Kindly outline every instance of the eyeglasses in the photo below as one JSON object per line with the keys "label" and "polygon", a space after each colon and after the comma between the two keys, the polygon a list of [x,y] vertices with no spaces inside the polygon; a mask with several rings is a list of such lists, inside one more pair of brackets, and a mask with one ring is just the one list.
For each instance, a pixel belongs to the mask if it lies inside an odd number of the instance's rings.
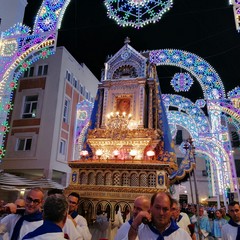
{"label": "eyeglasses", "polygon": [[69,203],[75,205],[78,203],[76,202],[74,202],[70,200],[68,200]]}
{"label": "eyeglasses", "polygon": [[32,203],[33,201],[33,204],[37,205],[41,203],[41,200],[37,199],[33,199],[30,197],[26,197],[26,202],[28,203]]}

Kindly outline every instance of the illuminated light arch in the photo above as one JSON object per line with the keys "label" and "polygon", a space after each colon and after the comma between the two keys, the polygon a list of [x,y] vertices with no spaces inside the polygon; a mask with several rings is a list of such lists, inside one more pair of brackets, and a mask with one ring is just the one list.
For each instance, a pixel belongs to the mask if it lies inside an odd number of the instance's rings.
{"label": "illuminated light arch", "polygon": [[210,125],[208,120],[201,108],[200,108],[194,104],[191,100],[183,97],[184,96],[169,94],[162,94],[163,101],[167,111],[170,106],[176,107],[180,110],[179,111],[183,110],[193,118],[196,124],[198,129],[198,133],[200,136],[207,133],[210,133]]}
{"label": "illuminated light arch", "polygon": [[202,88],[205,99],[220,99],[225,97],[225,90],[221,80],[219,76],[212,66],[203,59],[196,55],[192,53],[185,51],[173,49],[161,49],[159,50],[152,50],[149,54],[150,62],[158,66],[163,65],[178,66],[176,67],[182,68],[190,72],[197,80],[200,84]]}
{"label": "illuminated light arch", "polygon": [[69,5],[70,1],[71,0],[44,0],[37,14],[33,29],[35,33],[36,32],[48,32],[54,30],[60,29],[63,17],[67,7]]}
{"label": "illuminated light arch", "polygon": [[225,100],[226,101],[211,101],[209,105],[209,109],[212,110],[214,110],[225,113],[229,115],[235,119],[236,121],[240,123],[240,109],[236,108],[230,103]]}
{"label": "illuminated light arch", "polygon": [[237,97],[240,98],[240,87],[238,86],[236,87],[227,93],[228,98],[231,98],[229,99]]}
{"label": "illuminated light arch", "polygon": [[[206,152],[206,146],[202,145],[204,146],[204,149],[202,148],[198,137],[198,129],[195,122],[191,119],[191,117],[186,114],[176,111],[170,111],[167,113],[168,117],[169,124],[174,125],[178,125],[187,130],[192,138],[195,140],[196,153],[199,152],[203,153]],[[208,155],[211,156],[211,160],[213,160],[213,165],[214,165],[216,169],[217,164],[218,166],[219,160],[209,152]],[[215,181],[211,179],[211,183],[214,182],[219,182],[218,179],[214,179],[217,180]],[[215,188],[215,191],[218,192],[218,189]]]}
{"label": "illuminated light arch", "polygon": [[[191,136],[194,140],[198,139],[199,135],[199,133],[197,125],[195,121],[188,115],[184,113],[176,111],[168,111],[167,114],[168,119],[169,123],[169,124],[174,126],[178,125],[184,128],[189,132]],[[172,128],[171,131],[172,133]]]}
{"label": "illuminated light arch", "polygon": [[228,115],[224,115],[226,120],[228,123],[229,124],[233,125],[234,126],[239,137],[240,139],[240,125],[233,117]]}
{"label": "illuminated light arch", "polygon": [[207,137],[199,139],[199,143],[201,143],[201,147],[203,151],[207,149],[208,153],[210,153],[218,159],[217,166],[220,166],[221,178],[223,179],[220,179],[220,183],[223,182],[220,185],[220,194],[223,194],[224,189],[230,188],[232,192],[233,191],[236,191],[237,187],[237,185],[235,181],[236,177],[232,170],[230,166],[230,161],[229,156],[227,152],[224,148],[222,144],[217,139],[210,137]]}
{"label": "illuminated light arch", "polygon": [[0,116],[0,129],[5,129],[5,131],[0,131],[0,158],[4,156],[5,151],[3,148],[5,136],[8,128],[7,123],[8,115],[10,108],[5,106],[11,106],[13,88],[14,90],[17,86],[17,82],[23,72],[27,70],[33,62],[38,60],[40,58],[46,58],[55,52],[57,36],[57,31],[61,24],[63,15],[70,1],[71,0],[44,0],[37,15],[34,28],[33,34],[30,36],[30,28],[19,23],[10,28],[1,34],[0,43],[2,45],[0,53],[0,109],[2,109]]}
{"label": "illuminated light arch", "polygon": [[[198,149],[196,152],[197,155],[206,159],[206,164],[210,163],[208,164],[212,165],[210,167],[210,171],[207,173],[211,175],[208,177],[208,190],[210,195],[215,196],[216,196],[219,191],[219,183],[217,175],[213,173],[217,172],[217,169],[215,164],[213,163],[218,160],[216,160],[215,156],[212,156],[212,154],[208,153],[207,149],[205,150],[198,148]],[[212,168],[212,172],[211,170]]]}
{"label": "illuminated light arch", "polygon": [[[218,189],[214,190],[220,193],[218,194],[223,194],[223,189],[229,188],[235,191],[236,186],[231,180],[231,175],[229,178],[229,172],[230,166],[228,165],[229,161],[229,157],[227,153],[221,144],[217,139],[213,139],[208,137],[198,137],[198,129],[191,117],[184,113],[176,111],[167,111],[168,120],[171,125],[178,125],[184,128],[188,131],[195,142],[196,152],[206,153],[207,152],[213,162],[215,169],[219,169],[219,172],[217,172],[217,179],[216,179],[219,184]],[[218,164],[224,164],[226,168],[220,168]],[[222,159],[226,159],[223,163]],[[224,176],[227,178],[223,180]]]}

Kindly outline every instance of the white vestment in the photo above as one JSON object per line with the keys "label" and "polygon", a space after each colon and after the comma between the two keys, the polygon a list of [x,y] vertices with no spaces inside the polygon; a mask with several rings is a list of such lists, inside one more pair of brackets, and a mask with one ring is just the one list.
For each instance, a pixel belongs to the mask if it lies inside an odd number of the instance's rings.
{"label": "white vestment", "polygon": [[35,237],[29,238],[29,240],[31,239],[32,240],[67,240],[64,237],[64,233],[62,232],[58,232],[54,233],[47,233],[39,235]]}
{"label": "white vestment", "polygon": [[182,228],[190,234],[190,229],[189,231],[188,225],[191,224],[190,220],[187,214],[182,212],[179,214],[183,217],[179,220],[181,221],[176,222],[179,227]]}
{"label": "white vestment", "polygon": [[[128,240],[128,233],[131,226],[129,222],[128,221],[126,222],[119,228],[115,237],[114,240]],[[141,224],[138,228],[138,229],[142,229],[144,225],[145,224]],[[138,240],[138,236],[137,238],[134,240]]]}
{"label": "white vestment", "polygon": [[[17,214],[10,214],[1,219],[0,223],[5,225],[7,229],[7,233],[8,232],[10,237],[11,237],[15,226],[18,220],[20,219],[21,215]],[[20,230],[19,237],[18,239],[20,240],[28,233],[33,231],[37,228],[43,224],[43,220],[36,221],[30,222],[24,220],[22,226]]]}
{"label": "white vestment", "polygon": [[92,238],[92,236],[89,230],[88,225],[86,220],[83,216],[79,215],[77,215],[74,219],[74,220],[77,224],[76,228],[80,234],[83,239],[84,240],[91,240]]}
{"label": "white vestment", "polygon": [[[138,236],[139,240],[157,240],[159,236],[159,235],[155,233],[150,229],[148,225],[144,225],[143,228],[138,230]],[[183,229],[182,228],[178,228],[178,229],[168,236],[164,236],[164,240],[192,240],[192,239],[188,233]]]}
{"label": "white vestment", "polygon": [[63,228],[63,232],[68,234],[69,238],[72,240],[83,240],[83,237],[82,236],[77,229],[71,219],[67,218],[66,222]]}
{"label": "white vestment", "polygon": [[239,240],[235,237],[237,237],[238,227],[235,227],[229,224],[226,224],[222,226],[222,240]]}

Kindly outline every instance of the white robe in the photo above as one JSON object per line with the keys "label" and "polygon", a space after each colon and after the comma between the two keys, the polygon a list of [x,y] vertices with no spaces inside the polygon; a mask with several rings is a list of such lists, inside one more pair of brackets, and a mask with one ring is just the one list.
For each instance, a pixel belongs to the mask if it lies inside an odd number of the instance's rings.
{"label": "white robe", "polygon": [[182,217],[180,221],[178,222],[176,222],[179,227],[182,228],[190,234],[190,229],[189,231],[188,225],[191,224],[190,220],[187,214],[182,212],[180,214]]}
{"label": "white robe", "polygon": [[238,229],[238,228],[233,226],[229,224],[226,224],[222,226],[222,240],[236,240]]}
{"label": "white robe", "polygon": [[77,224],[76,228],[80,234],[83,240],[91,240],[92,238],[92,236],[89,230],[88,225],[86,220],[83,216],[79,215],[77,215],[74,219],[74,220]]}
{"label": "white robe", "polygon": [[54,223],[50,221],[44,221],[43,225],[42,225],[33,231],[27,234],[23,239],[26,240],[64,240],[64,234],[61,227]]}
{"label": "white robe", "polygon": [[[148,225],[144,225],[143,228],[138,230],[138,236],[139,240],[157,240],[159,236],[159,235],[155,233],[150,229]],[[166,236],[165,235],[164,240],[192,240],[192,239],[188,233],[183,229],[182,228],[178,228],[178,229],[168,236]]]}
{"label": "white robe", "polygon": [[62,232],[58,232],[54,233],[48,233],[36,236],[36,237],[29,238],[29,240],[31,239],[32,240],[67,240],[64,237],[64,233]]}
{"label": "white robe", "polygon": [[67,218],[66,222],[63,228],[63,232],[66,233],[67,233],[71,240],[83,240],[83,237],[82,236],[77,229],[71,219]]}
{"label": "white robe", "polygon": [[[128,240],[128,233],[131,226],[128,221],[126,222],[119,228],[115,237],[114,240]],[[138,228],[139,230],[143,228],[144,224],[141,224]],[[135,240],[138,240],[138,238],[137,236]]]}
{"label": "white robe", "polygon": [[109,230],[109,235],[108,239],[110,240],[114,240],[114,238],[118,230],[121,226],[123,223],[123,219],[121,213],[120,209],[115,216],[114,222],[112,222],[110,226],[112,227]]}
{"label": "white robe", "polygon": [[[10,214],[1,219],[0,223],[5,225],[7,229],[7,233],[8,232],[10,237],[11,237],[15,226],[18,220],[20,219],[21,215],[15,214]],[[18,239],[20,240],[28,233],[33,231],[37,228],[43,224],[43,220],[38,221],[30,222],[24,220],[22,226],[20,230],[19,237]]]}

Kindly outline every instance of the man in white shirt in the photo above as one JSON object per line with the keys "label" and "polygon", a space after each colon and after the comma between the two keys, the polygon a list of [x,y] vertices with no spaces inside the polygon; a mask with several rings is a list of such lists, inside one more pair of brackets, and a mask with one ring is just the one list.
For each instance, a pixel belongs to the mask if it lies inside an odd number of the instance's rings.
{"label": "man in white shirt", "polygon": [[[82,236],[76,228],[72,220],[71,216],[68,215],[68,217],[65,224],[63,228],[63,232],[70,238],[68,239],[75,240],[83,240],[83,238]],[[47,193],[48,197],[49,196],[56,194],[60,194],[63,195],[63,190],[59,189],[50,189]]]}
{"label": "man in white shirt", "polygon": [[72,218],[72,220],[79,233],[80,233],[83,239],[84,240],[91,240],[92,237],[88,227],[86,219],[80,215],[79,215],[77,211],[78,205],[80,201],[80,196],[78,193],[74,192],[73,192],[68,195],[69,210],[69,214]]}
{"label": "man in white shirt", "polygon": [[189,230],[188,226],[190,223],[191,225],[190,220],[187,214],[183,212],[180,212],[180,207],[181,209],[180,203],[175,199],[173,199],[172,212],[172,217],[176,222],[179,227],[182,228],[190,234],[190,230]]}
{"label": "man in white shirt", "polygon": [[116,235],[114,239],[117,240],[128,240],[128,233],[134,218],[138,215],[139,212],[144,211],[149,211],[150,209],[150,201],[148,197],[144,196],[140,196],[136,198],[134,202],[133,213],[133,219],[131,219],[123,224],[118,230]]}
{"label": "man in white shirt", "polygon": [[240,238],[240,207],[239,202],[234,201],[230,203],[228,207],[228,212],[231,218],[228,223],[222,226],[222,239],[225,240],[239,240]]}
{"label": "man in white shirt", "polygon": [[[43,223],[42,216],[41,208],[43,203],[44,196],[44,192],[41,188],[35,187],[37,188],[33,188],[28,192],[26,193],[25,200],[25,210],[24,215],[16,214],[10,214],[3,218],[0,222],[1,224],[5,225],[6,228],[11,240],[20,240],[29,232],[33,231]],[[10,207],[10,209],[12,213],[13,211],[11,209]],[[15,207],[15,211],[16,211],[16,205]]]}
{"label": "man in white shirt", "polygon": [[[158,192],[153,195],[151,199],[150,213],[147,211],[141,211],[133,221],[129,230],[128,237],[129,240],[135,240],[138,235],[139,240],[177,240],[175,239],[191,240],[190,236],[184,229],[180,228],[177,225],[174,220],[171,219],[172,213],[171,209],[173,204],[173,200],[170,194],[165,192]],[[143,218],[148,220],[149,223],[144,225],[141,229],[140,226],[143,220]]]}
{"label": "man in white shirt", "polygon": [[66,199],[63,195],[59,194],[54,194],[56,195],[52,195],[47,198],[43,207],[43,215],[44,221],[42,225],[33,231],[29,233],[23,237],[23,240],[31,239],[32,240],[64,240],[66,239],[62,230],[66,221],[68,213],[68,203]]}

